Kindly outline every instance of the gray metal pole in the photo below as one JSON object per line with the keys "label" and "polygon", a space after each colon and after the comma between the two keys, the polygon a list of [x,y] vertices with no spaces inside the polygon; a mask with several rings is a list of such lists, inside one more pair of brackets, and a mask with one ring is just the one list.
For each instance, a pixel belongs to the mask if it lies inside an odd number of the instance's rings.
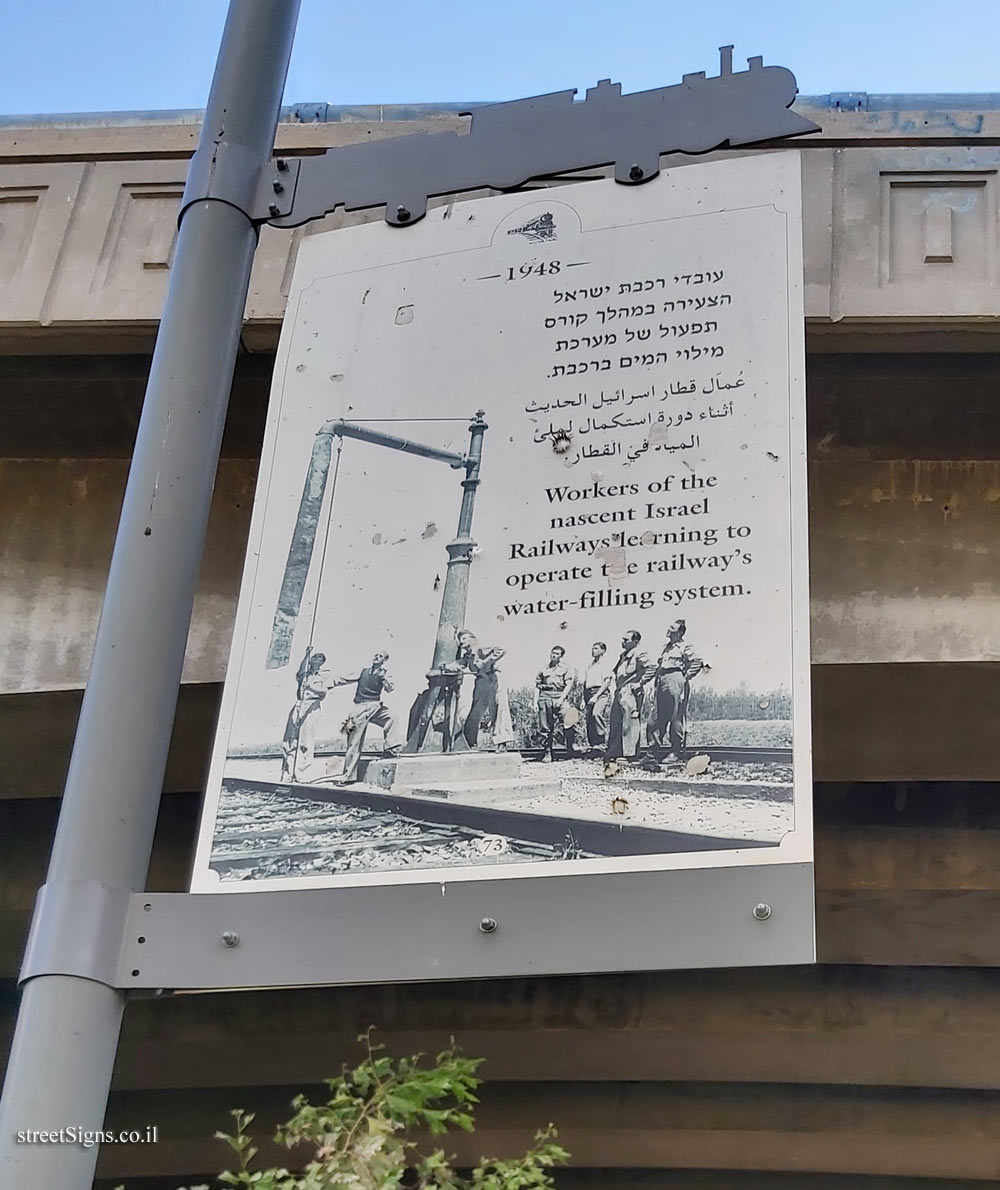
{"label": "gray metal pole", "polygon": [[[160,326],[122,510],[88,685],[84,698],[46,884],[62,917],[38,913],[32,930],[61,937],[73,928],[74,891],[92,892],[102,885],[138,892],[145,884],[193,600],[257,234],[250,217],[261,174],[270,160],[299,5],[297,0],[231,0],[198,152],[192,164],[166,304]],[[91,1186],[98,1150],[75,1143],[18,1143],[19,1131],[102,1128],[124,1001],[119,991],[99,981],[55,972],[37,975],[25,984],[0,1111],[0,1186],[28,1190],[85,1190]]]}

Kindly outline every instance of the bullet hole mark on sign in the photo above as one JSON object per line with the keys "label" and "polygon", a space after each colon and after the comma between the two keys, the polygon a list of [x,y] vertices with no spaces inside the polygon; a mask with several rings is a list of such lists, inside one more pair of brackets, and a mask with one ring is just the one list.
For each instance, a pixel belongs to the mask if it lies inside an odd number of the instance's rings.
{"label": "bullet hole mark on sign", "polygon": [[712,760],[710,756],[706,754],[699,754],[690,758],[685,767],[685,774],[689,776],[695,776],[700,775],[707,771],[712,764]]}
{"label": "bullet hole mark on sign", "polygon": [[413,304],[398,307],[394,320],[396,325],[405,325],[413,322]]}
{"label": "bullet hole mark on sign", "polygon": [[610,579],[621,578],[627,574],[626,556],[624,547],[618,546],[608,546],[594,551],[594,559],[601,564],[601,571]]}
{"label": "bullet hole mark on sign", "polygon": [[553,434],[551,438],[553,452],[562,455],[569,451],[571,444],[571,435],[566,429],[560,429]]}
{"label": "bullet hole mark on sign", "polygon": [[424,539],[429,539],[436,535],[438,531],[435,523],[429,522],[426,526],[421,536]]}

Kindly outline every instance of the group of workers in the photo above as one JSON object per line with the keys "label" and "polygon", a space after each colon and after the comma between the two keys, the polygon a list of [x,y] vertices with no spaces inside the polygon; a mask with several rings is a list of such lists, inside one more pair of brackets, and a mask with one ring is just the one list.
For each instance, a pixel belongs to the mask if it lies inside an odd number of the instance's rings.
{"label": "group of workers", "polygon": [[[706,665],[685,640],[686,622],[679,618],[670,625],[665,641],[656,657],[641,648],[641,633],[632,629],[624,635],[619,656],[614,660],[603,641],[593,643],[589,662],[578,672],[566,662],[566,649],[556,644],[535,680],[538,733],[542,739],[542,761],[550,763],[560,742],[568,757],[585,752],[609,760],[640,760],[647,767],[658,767],[668,756],[680,757],[686,747],[687,715],[691,681]],[[395,688],[386,668],[388,652],[377,652],[368,667],[336,677],[326,669],[326,655],[309,647],[298,670],[296,699],[287,718],[282,747],[282,781],[310,781],[321,707],[330,689],[355,684],[353,707],[345,722],[346,746],[340,782],[355,782],[368,727],[375,726],[383,733],[383,756],[394,757],[401,749],[395,718],[382,699]],[[473,679],[458,707],[455,738],[468,749],[496,749],[514,744],[509,701],[499,665],[506,651],[498,647],[481,647],[472,631],[463,628],[456,635],[456,658],[445,668]]]}
{"label": "group of workers", "polygon": [[686,747],[687,717],[691,681],[706,665],[685,640],[686,622],[680,618],[670,625],[664,644],[655,657],[641,648],[641,633],[632,629],[623,636],[620,655],[614,660],[602,640],[592,644],[591,657],[581,675],[566,663],[566,650],[558,644],[552,648],[548,664],[536,677],[538,724],[543,743],[543,761],[551,761],[560,735],[567,755],[575,755],[582,719],[589,753],[602,755],[606,761],[640,759],[652,768],[671,756],[680,757]]}

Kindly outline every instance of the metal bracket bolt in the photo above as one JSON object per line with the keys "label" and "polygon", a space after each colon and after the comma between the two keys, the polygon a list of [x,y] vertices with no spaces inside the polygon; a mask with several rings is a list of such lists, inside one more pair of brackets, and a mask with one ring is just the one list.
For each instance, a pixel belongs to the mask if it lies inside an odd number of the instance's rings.
{"label": "metal bracket bolt", "polygon": [[629,178],[634,181],[641,181],[645,175],[645,171],[637,164],[633,164],[629,171]]}
{"label": "metal bracket bolt", "polygon": [[234,931],[229,930],[222,932],[221,939],[224,947],[232,949],[238,946],[240,942],[240,935]]}
{"label": "metal bracket bolt", "polygon": [[490,917],[485,917],[481,919],[478,927],[481,933],[486,934],[491,934],[497,931],[498,927],[498,921]]}
{"label": "metal bracket bolt", "polygon": [[282,182],[278,179],[274,179],[272,183],[272,188],[275,193],[282,193],[284,190],[284,186]]}
{"label": "metal bracket bolt", "polygon": [[752,914],[755,920],[762,922],[768,920],[772,914],[771,906],[763,902],[759,902],[753,907]]}
{"label": "metal bracket bolt", "polygon": [[404,223],[409,221],[411,217],[411,213],[408,209],[401,205],[396,207],[396,216],[399,222]]}

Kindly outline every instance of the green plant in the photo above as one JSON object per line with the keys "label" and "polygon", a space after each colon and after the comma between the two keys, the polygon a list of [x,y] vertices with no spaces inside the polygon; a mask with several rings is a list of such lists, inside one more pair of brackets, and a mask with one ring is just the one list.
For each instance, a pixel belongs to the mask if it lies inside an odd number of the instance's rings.
{"label": "green plant", "polygon": [[[443,1149],[420,1145],[413,1134],[443,1135],[453,1128],[472,1133],[480,1079],[475,1074],[482,1060],[463,1057],[453,1046],[437,1055],[432,1064],[423,1065],[421,1055],[394,1060],[372,1041],[370,1031],[359,1038],[366,1048],[364,1059],[352,1069],[345,1067],[338,1078],[325,1080],[330,1093],[326,1101],[316,1105],[300,1094],[293,1102],[294,1116],[278,1128],[275,1140],[290,1149],[304,1148],[310,1155],[300,1173],[281,1168],[253,1169],[258,1150],[249,1132],[254,1114],[234,1109],[235,1132],[215,1134],[236,1153],[237,1169],[219,1174],[220,1185],[266,1190],[429,1190],[446,1187],[455,1190],[542,1190],[553,1186],[550,1170],[569,1156],[556,1142],[556,1132],[552,1125],[536,1133],[533,1146],[521,1157],[510,1159],[483,1159],[466,1175],[457,1171]],[[205,1185],[188,1190],[210,1190]]]}

